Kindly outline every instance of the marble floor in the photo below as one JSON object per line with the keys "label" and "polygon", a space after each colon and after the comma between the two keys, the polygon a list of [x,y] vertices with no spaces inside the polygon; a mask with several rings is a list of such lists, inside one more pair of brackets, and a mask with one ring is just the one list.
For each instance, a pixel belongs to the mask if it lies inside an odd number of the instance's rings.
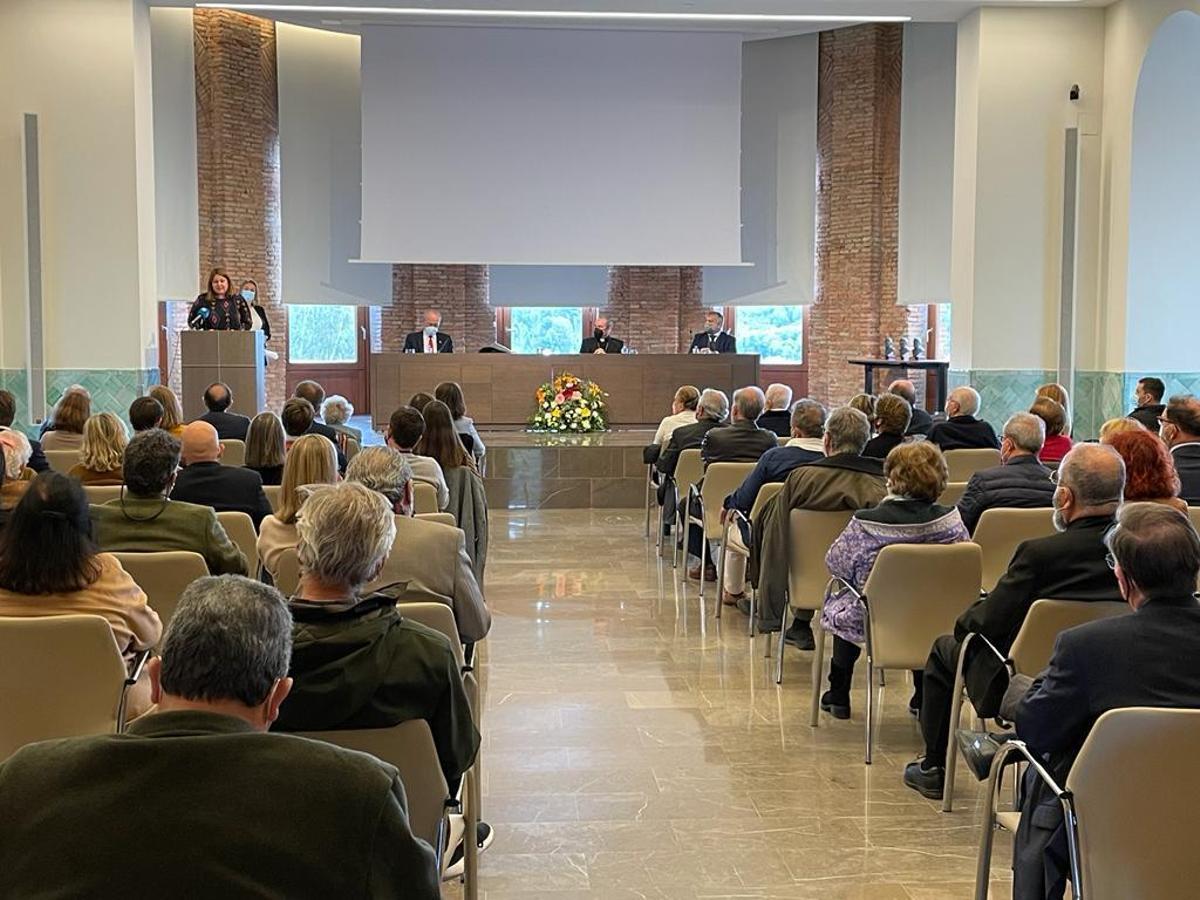
{"label": "marble floor", "polygon": [[[783,687],[775,686],[760,638],[752,648],[742,614],[727,611],[720,622],[700,613],[695,583],[681,584],[644,539],[642,514],[636,510],[493,511],[486,591],[496,619],[485,652],[484,817],[496,828],[496,841],[481,859],[481,895],[490,900],[565,900],[569,898],[858,898],[862,900],[935,900],[972,897],[978,830],[976,786],[961,778],[955,813],[949,814],[901,785],[900,771],[920,748],[916,722],[904,711],[910,687],[898,676],[890,676],[873,766],[864,766],[861,677],[850,722],[823,717],[816,730],[807,725],[810,656],[788,649]],[[1007,896],[1009,840],[996,841],[993,896]]]}

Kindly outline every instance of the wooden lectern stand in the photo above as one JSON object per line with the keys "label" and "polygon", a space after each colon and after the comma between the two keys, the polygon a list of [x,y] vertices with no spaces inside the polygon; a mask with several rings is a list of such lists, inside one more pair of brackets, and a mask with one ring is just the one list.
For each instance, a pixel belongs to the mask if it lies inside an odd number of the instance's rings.
{"label": "wooden lectern stand", "polygon": [[185,331],[180,333],[181,347],[182,391],[181,403],[186,422],[206,413],[202,395],[212,382],[223,382],[231,388],[233,399],[228,411],[253,417],[266,407],[263,335],[260,331]]}

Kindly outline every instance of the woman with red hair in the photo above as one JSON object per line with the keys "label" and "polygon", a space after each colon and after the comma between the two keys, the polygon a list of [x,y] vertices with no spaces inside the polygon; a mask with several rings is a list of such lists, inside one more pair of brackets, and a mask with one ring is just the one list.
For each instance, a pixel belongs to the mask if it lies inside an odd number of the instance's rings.
{"label": "woman with red hair", "polygon": [[1187,503],[1179,498],[1180,480],[1175,470],[1169,450],[1159,437],[1146,430],[1119,432],[1110,436],[1105,442],[1111,445],[1124,460],[1126,468],[1124,500],[1128,502],[1144,501],[1169,505],[1187,514]]}

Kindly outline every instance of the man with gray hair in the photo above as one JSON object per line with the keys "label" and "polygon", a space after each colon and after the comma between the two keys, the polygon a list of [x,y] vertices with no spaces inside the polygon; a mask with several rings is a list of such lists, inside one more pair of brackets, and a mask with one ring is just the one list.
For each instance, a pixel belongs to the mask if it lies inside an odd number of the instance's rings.
{"label": "man with gray hair", "polygon": [[[163,640],[160,656],[147,663],[157,712],[134,721],[124,733],[41,742],[23,748],[0,765],[0,862],[6,894],[29,897],[51,886],[66,896],[104,896],[130,881],[131,859],[137,859],[133,880],[138,894],[169,896],[190,885],[209,894],[303,897],[440,897],[433,850],[413,835],[407,818],[404,788],[395,769],[367,755],[292,736],[266,733],[289,696],[292,621],[282,597],[271,587],[235,576],[201,578],[185,588]],[[72,862],[64,866],[62,847],[73,848]],[[134,816],[153,797],[153,810]]]}
{"label": "man with gray hair", "polygon": [[780,383],[773,383],[765,390],[766,410],[757,418],[759,427],[770,430],[779,437],[790,437],[790,408],[792,404],[793,391],[790,386]]}
{"label": "man with gray hair", "polygon": [[987,422],[977,418],[981,405],[980,395],[973,387],[965,386],[952,390],[945,404],[946,420],[934,424],[928,433],[928,439],[942,450],[986,448],[999,449],[999,442],[991,425]]}
{"label": "man with gray hair", "polygon": [[723,392],[715,389],[706,389],[701,392],[696,408],[694,424],[676,428],[656,463],[656,467],[662,474],[673,477],[680,453],[686,449],[700,448],[708,431],[722,424],[729,412],[729,400]]}
{"label": "man with gray hair", "polygon": [[381,570],[368,578],[372,590],[400,589],[406,598],[430,600],[448,605],[453,610],[461,641],[469,645],[484,638],[490,628],[491,616],[485,604],[466,549],[465,535],[462,529],[412,517],[412,473],[404,455],[389,447],[373,446],[364,449],[352,459],[346,474],[346,481],[365,486],[383,496],[394,515],[395,540]]}
{"label": "man with gray hair", "polygon": [[1039,417],[1029,413],[1016,413],[1004,423],[1000,447],[1001,465],[976,472],[971,476],[958,507],[964,526],[973,533],[984,511],[990,508],[1046,508],[1052,505],[1055,487],[1050,480],[1050,470],[1037,460],[1045,439],[1045,422]]}
{"label": "man with gray hair", "polygon": [[[780,629],[787,601],[791,511],[795,509],[854,511],[876,506],[886,495],[882,460],[861,456],[871,434],[870,422],[862,412],[848,407],[833,410],[826,421],[823,441],[825,457],[797,468],[789,474],[780,493],[765,506],[754,523],[754,544],[751,548],[750,574],[759,591],[759,631],[770,632]],[[798,612],[784,639],[800,649],[813,649],[815,645],[810,624],[812,612]],[[737,605],[748,613],[748,605],[744,600]]]}
{"label": "man with gray hair", "polygon": [[1180,497],[1190,505],[1200,505],[1200,400],[1191,394],[1171,396],[1160,419],[1160,435],[1170,449],[1175,468],[1181,482]]}

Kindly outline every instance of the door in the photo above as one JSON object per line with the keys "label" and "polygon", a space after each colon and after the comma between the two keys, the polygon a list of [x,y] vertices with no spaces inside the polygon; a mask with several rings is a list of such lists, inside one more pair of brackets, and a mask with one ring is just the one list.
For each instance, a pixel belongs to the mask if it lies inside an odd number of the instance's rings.
{"label": "door", "polygon": [[302,380],[312,380],[321,384],[327,396],[340,393],[354,405],[356,415],[369,413],[369,308],[365,306],[349,306],[293,304],[288,306],[288,339],[289,357],[287,379],[289,393]]}

